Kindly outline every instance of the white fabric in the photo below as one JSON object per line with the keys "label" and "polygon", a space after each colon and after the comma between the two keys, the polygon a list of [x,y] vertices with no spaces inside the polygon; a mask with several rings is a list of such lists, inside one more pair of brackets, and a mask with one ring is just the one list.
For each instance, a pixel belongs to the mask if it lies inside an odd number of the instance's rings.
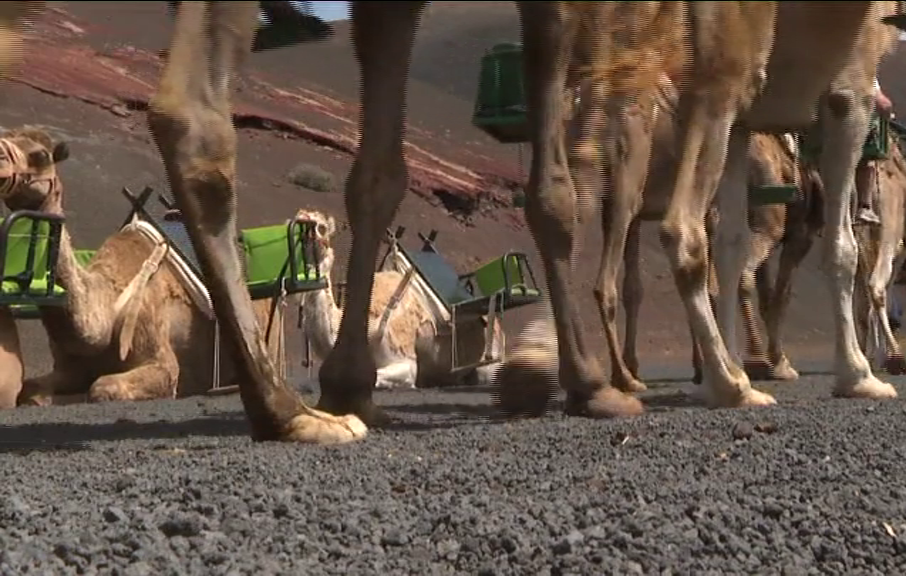
{"label": "white fabric", "polygon": [[[174,250],[168,250],[165,261],[169,263],[171,268],[199,309],[211,320],[215,318],[212,301],[209,293],[201,280],[179,254]],[[155,244],[165,240],[162,234],[151,224],[141,219],[136,216],[130,223],[123,227],[123,230],[136,230],[148,238]]]}
{"label": "white fabric", "polygon": [[881,91],[878,79],[875,76],[874,81],[874,93],[876,97],[880,92]]}

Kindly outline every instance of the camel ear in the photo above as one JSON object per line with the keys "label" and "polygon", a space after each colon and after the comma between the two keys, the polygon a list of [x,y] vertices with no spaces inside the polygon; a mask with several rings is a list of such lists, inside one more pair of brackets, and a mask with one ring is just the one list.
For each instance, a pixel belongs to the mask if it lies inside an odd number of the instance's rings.
{"label": "camel ear", "polygon": [[53,150],[53,160],[54,164],[62,162],[66,160],[70,157],[70,151],[67,143],[63,142],[58,142]]}

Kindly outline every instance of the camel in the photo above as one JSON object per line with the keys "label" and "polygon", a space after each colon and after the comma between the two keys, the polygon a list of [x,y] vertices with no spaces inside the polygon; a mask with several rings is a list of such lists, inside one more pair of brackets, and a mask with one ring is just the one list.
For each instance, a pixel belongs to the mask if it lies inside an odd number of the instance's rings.
{"label": "camel", "polygon": [[[703,354],[708,405],[732,407],[772,404],[774,398],[755,390],[730,354],[736,351],[733,334],[743,250],[747,245],[745,163],[750,131],[794,131],[812,123],[820,102],[825,129],[821,173],[828,195],[825,244],[836,325],[837,393],[846,396],[890,397],[894,388],[874,377],[856,343],[852,315],[852,286],[855,252],[848,207],[853,167],[867,130],[872,75],[883,52],[892,46],[894,37],[881,30],[880,17],[893,10],[893,3],[663,2],[590,3],[519,2],[532,158],[524,211],[542,258],[558,341],[557,358],[545,357],[506,373],[550,387],[554,381],[567,392],[566,414],[594,417],[628,416],[643,413],[641,402],[609,385],[586,339],[573,287],[572,270],[578,246],[574,239],[579,208],[566,162],[563,131],[565,74],[575,45],[585,43],[594,54],[594,69],[611,92],[638,94],[654,85],[661,71],[682,70],[677,133],[682,146],[674,191],[661,228],[674,275]],[[346,205],[353,238],[347,282],[349,288],[336,343],[320,369],[321,396],[316,409],[309,406],[277,376],[256,322],[234,242],[236,133],[230,115],[230,81],[242,58],[250,52],[258,8],[255,2],[192,2],[179,5],[166,67],[149,107],[148,122],[207,279],[218,320],[237,353],[241,396],[254,440],[278,439],[320,444],[348,442],[367,436],[367,426],[387,421],[372,399],[377,370],[368,345],[368,318],[378,246],[406,191],[407,171],[403,151],[406,83],[413,41],[424,2],[379,3],[352,2],[352,40],[360,64],[362,113],[360,145],[346,184]],[[707,299],[705,215],[724,174],[715,255],[719,279],[718,326]],[[7,2],[0,11],[0,45],[7,70],[21,48],[20,23],[42,7],[44,2]],[[578,35],[578,22],[591,17],[602,24],[593,37]]]}
{"label": "camel", "polygon": [[888,319],[887,308],[888,287],[891,283],[896,260],[901,259],[903,251],[904,225],[906,218],[906,160],[899,145],[897,136],[890,134],[889,158],[877,163],[878,186],[877,211],[881,221],[879,226],[858,226],[855,231],[859,252],[859,257],[855,281],[855,311],[857,335],[861,347],[877,367],[884,366],[889,374],[901,374],[906,372],[906,362]]}
{"label": "camel", "polygon": [[[25,208],[36,199],[40,202],[49,191],[58,186],[56,164],[65,160],[69,153],[67,145],[61,143],[51,149],[45,146],[46,141],[33,138],[30,133],[10,131],[0,137],[0,197],[10,209]],[[10,306],[0,306],[0,409],[14,408],[23,385],[24,367],[17,326]]]}
{"label": "camel", "polygon": [[[444,321],[440,312],[441,306],[415,273],[407,275],[397,261],[399,254],[392,250],[388,269],[376,272],[369,315],[370,343],[378,369],[375,388],[422,388],[462,382],[462,378],[450,378],[449,369],[451,360],[443,337],[439,334],[438,323]],[[334,346],[342,314],[334,298],[331,278],[334,256],[331,240],[336,230],[335,219],[315,211],[302,209],[297,214],[297,218],[315,222],[315,235],[321,255],[321,276],[327,279],[328,289],[301,294],[303,327],[316,357],[323,360]],[[468,364],[477,362],[484,350],[486,318],[460,323],[457,328],[459,359]],[[497,358],[503,345],[503,334],[499,322],[494,324],[492,355]],[[481,379],[493,366],[479,366],[477,378]]]}
{"label": "camel", "polygon": [[[894,387],[877,379],[856,343],[852,311],[852,285],[856,255],[849,210],[853,171],[867,131],[874,73],[880,57],[894,46],[895,34],[881,25],[880,17],[894,10],[894,3],[873,2],[815,6],[804,3],[609,3],[597,13],[594,63],[600,86],[589,106],[602,112],[590,115],[573,150],[590,166],[601,168],[603,161],[592,139],[608,125],[619,125],[619,114],[628,100],[650,97],[659,74],[678,71],[677,139],[680,159],[674,177],[671,200],[661,225],[661,236],[694,333],[702,348],[706,403],[713,407],[774,405],[774,398],[751,387],[748,377],[739,365],[735,331],[739,284],[750,230],[746,223],[749,144],[752,132],[778,133],[808,129],[819,110],[824,140],[819,172],[826,191],[824,245],[828,282],[833,294],[837,368],[835,396],[885,398],[896,396]],[[708,240],[704,222],[713,199],[721,211],[714,242],[714,263],[718,276],[717,320],[707,294]],[[549,358],[533,360],[533,364],[551,366]],[[530,362],[520,358],[523,372]]]}
{"label": "camel", "polygon": [[[663,74],[657,83],[654,97],[637,102],[619,115],[617,127],[609,128],[616,137],[604,142],[605,164],[601,212],[604,241],[595,293],[611,359],[613,385],[626,392],[640,392],[647,388],[639,379],[636,346],[638,314],[642,299],[642,287],[639,274],[639,235],[641,221],[662,220],[669,200],[669,178],[675,170],[674,118],[677,93],[669,77]],[[748,336],[748,357],[761,360],[747,365],[747,370],[758,371],[760,378],[767,374],[782,379],[794,379],[796,375],[782,351],[779,330],[788,300],[787,294],[792,273],[807,253],[820,226],[821,196],[803,173],[804,193],[792,206],[771,204],[749,207],[749,224],[752,229],[752,238],[741,286],[741,306]],[[780,184],[798,181],[793,149],[779,136],[755,134],[749,152],[751,185]],[[777,287],[778,298],[770,299],[769,289],[762,290],[761,311],[767,323],[773,364],[767,364],[752,304],[756,271],[782,240],[784,247]],[[617,282],[621,258],[626,267],[622,295],[625,313],[625,339],[621,356],[616,328]],[[584,169],[581,156],[572,155],[570,159],[574,180],[581,188],[583,176],[589,175],[598,182],[599,176]],[[701,356],[693,335],[694,382],[701,381]],[[582,122],[591,112],[582,109],[582,98],[576,98],[577,109],[573,113],[573,121]],[[594,90],[594,86],[579,81],[580,91]],[[651,108],[641,111],[642,104]]]}
{"label": "camel", "polygon": [[[200,304],[177,273],[176,264],[162,237],[155,238],[141,222],[134,222],[108,238],[85,268],[78,262],[67,228],[63,226],[56,269],[57,283],[66,289],[65,306],[39,306],[42,322],[47,332],[54,365],[52,373],[26,380],[17,393],[19,405],[48,405],[57,397],[86,396],[89,401],[121,401],[181,397],[205,393],[210,388],[214,345],[213,315],[209,305]],[[31,173],[28,186],[20,185],[3,198],[11,210],[34,210],[63,216],[63,186],[54,167],[70,155],[66,143],[54,143],[46,132],[26,127],[4,134],[0,141],[8,157],[28,159],[28,163],[9,161],[9,171],[23,176]],[[267,323],[271,300],[259,300],[254,307],[259,322]],[[270,339],[270,352],[276,360],[282,350],[282,338],[276,332]],[[223,356],[223,378],[231,379],[234,371],[228,354]],[[282,310],[278,305],[274,325],[280,326]],[[34,159],[45,164],[36,172]]]}
{"label": "camel", "polygon": [[[824,224],[824,189],[815,169],[799,156],[798,143],[791,135],[784,145],[778,138],[755,133],[752,140],[752,148],[756,150],[750,157],[749,183],[753,185],[774,185],[793,182],[799,183],[799,195],[794,201],[786,204],[770,204],[749,208],[748,223],[751,233],[749,247],[739,287],[739,302],[746,335],[746,357],[744,368],[749,377],[758,380],[796,381],[799,375],[784,352],[781,331],[790,301],[793,275],[809,252],[817,235],[822,231]],[[769,280],[768,258],[779,245],[782,249],[774,283]],[[767,336],[767,350],[764,345],[754,302],[757,293],[759,315],[765,325]]]}
{"label": "camel", "polygon": [[[433,316],[422,296],[411,287],[411,279],[398,272],[389,270],[376,273],[369,314],[369,341],[378,367],[376,388],[415,388],[417,370],[415,348],[418,331],[422,323],[433,323]],[[321,275],[329,281],[326,289],[302,294],[303,328],[311,343],[312,350],[317,358],[324,360],[334,346],[342,314],[334,298],[330,273],[334,262],[334,254],[330,241],[336,230],[334,219],[314,211],[300,210],[296,216],[316,222],[315,233],[321,256]]]}

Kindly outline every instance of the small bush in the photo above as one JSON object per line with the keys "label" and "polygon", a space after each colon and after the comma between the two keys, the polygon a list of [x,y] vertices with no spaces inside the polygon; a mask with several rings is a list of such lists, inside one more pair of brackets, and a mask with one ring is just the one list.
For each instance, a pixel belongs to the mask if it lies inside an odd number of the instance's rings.
{"label": "small bush", "polygon": [[301,164],[289,172],[289,181],[298,186],[315,191],[328,193],[335,192],[337,188],[336,180],[332,174],[316,166],[305,164]]}

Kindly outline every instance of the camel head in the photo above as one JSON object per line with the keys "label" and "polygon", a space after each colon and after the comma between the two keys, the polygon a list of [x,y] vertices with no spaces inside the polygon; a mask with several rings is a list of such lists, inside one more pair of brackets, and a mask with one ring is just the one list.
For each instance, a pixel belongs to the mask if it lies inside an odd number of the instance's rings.
{"label": "camel head", "polygon": [[0,137],[0,200],[4,201],[11,210],[43,210],[62,209],[61,202],[62,187],[55,166],[69,157],[68,145],[64,142],[54,143],[49,135],[42,130],[26,127],[3,133]]}
{"label": "camel head", "polygon": [[320,253],[320,272],[322,276],[328,277],[334,261],[334,254],[331,244],[331,239],[336,231],[336,226],[335,219],[332,217],[313,210],[300,209],[294,218],[298,221],[309,221],[314,223],[314,236],[317,247]]}

